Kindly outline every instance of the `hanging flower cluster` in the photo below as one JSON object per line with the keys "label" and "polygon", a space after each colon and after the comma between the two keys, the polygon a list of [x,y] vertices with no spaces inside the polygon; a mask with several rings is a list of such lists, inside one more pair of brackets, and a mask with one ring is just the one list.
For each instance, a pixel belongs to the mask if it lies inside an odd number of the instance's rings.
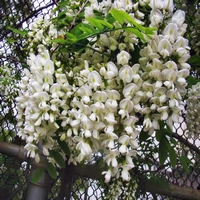
{"label": "hanging flower cluster", "polygon": [[15,72],[10,66],[6,65],[2,66],[0,66],[0,94],[1,92],[2,96],[6,96],[4,98],[8,100],[10,99],[14,100],[12,99],[12,95],[11,94],[10,96],[11,90],[14,94],[16,89],[15,86],[15,82],[16,78],[14,73],[12,72]]}
{"label": "hanging flower cluster", "polygon": [[[189,66],[187,62],[189,55],[188,41],[183,37],[186,27],[184,23],[185,16],[183,11],[177,10],[173,15],[173,1],[140,1],[134,4],[130,1],[117,0],[113,2],[104,0],[99,3],[93,0],[84,9],[85,18],[94,16],[96,11],[102,12],[104,16],[113,8],[126,11],[139,24],[143,24],[144,15],[138,8],[150,5],[151,9],[149,25],[159,28],[152,39],[147,38],[147,44],[142,43],[138,35],[124,30],[120,21],[114,23],[115,31],[105,32],[94,38],[89,38],[90,42],[85,50],[73,53],[56,51],[58,46],[54,43],[48,42],[60,37],[64,38],[64,31],[58,32],[52,22],[37,20],[33,26],[30,36],[35,38],[37,45],[37,54],[31,49],[27,63],[31,69],[25,71],[25,75],[19,85],[20,90],[17,99],[19,136],[26,141],[26,147],[29,155],[39,161],[39,149],[41,148],[44,155],[49,156],[50,162],[55,162],[50,154],[51,150],[59,151],[64,158],[64,154],[57,141],[64,141],[70,150],[69,162],[78,163],[91,160],[93,154],[100,152],[104,162],[108,165],[108,170],[103,172],[106,182],[110,181],[111,177],[120,177],[126,181],[130,180],[129,170],[134,167],[133,159],[137,152],[138,144],[137,140],[142,128],[150,134],[160,128],[159,122],[164,120],[171,128],[173,123],[178,121],[181,111],[182,97],[185,93],[186,82],[185,78],[189,75]],[[135,47],[140,48],[139,63],[134,61]],[[45,22],[45,28],[40,29]],[[52,45],[54,52],[51,56]],[[139,118],[143,120],[139,124]]]}
{"label": "hanging flower cluster", "polygon": [[199,101],[200,95],[200,83],[196,83],[198,84],[191,86],[193,87],[188,90],[188,97],[186,103],[187,108],[186,117],[187,129],[189,134],[187,135],[193,136],[198,139],[199,139],[200,126],[199,122],[200,120],[199,116],[200,108],[200,99]]}

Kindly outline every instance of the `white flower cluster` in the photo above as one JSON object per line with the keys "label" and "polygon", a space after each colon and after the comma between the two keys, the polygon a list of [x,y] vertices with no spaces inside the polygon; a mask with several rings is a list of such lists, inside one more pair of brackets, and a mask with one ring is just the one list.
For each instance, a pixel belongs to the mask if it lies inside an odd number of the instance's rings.
{"label": "white flower cluster", "polygon": [[17,89],[15,85],[16,79],[14,72],[15,73],[16,73],[14,69],[11,69],[13,68],[7,65],[3,65],[5,66],[0,66],[0,93],[4,98],[3,102],[9,101],[13,101],[14,100],[14,96],[17,92]]}
{"label": "white flower cluster", "polygon": [[[148,44],[145,48],[140,51],[141,58],[139,60],[141,72],[141,77],[143,78],[143,82],[137,98],[141,104],[142,101],[142,107],[141,112],[144,116],[144,124],[145,130],[151,134],[154,130],[159,129],[158,121],[162,120],[167,122],[171,129],[174,122],[178,122],[181,110],[182,110],[182,97],[186,92],[186,87],[187,85],[186,78],[189,74],[190,65],[186,62],[190,58],[189,51],[188,40],[183,37],[183,35],[185,32],[185,26],[184,21],[185,17],[185,13],[181,10],[177,10],[172,16],[170,20],[168,19],[165,27],[160,34],[156,34],[154,38],[148,42]],[[155,5],[155,0],[151,11],[154,12],[154,9],[158,9]],[[152,14],[150,19],[152,23],[156,22]],[[165,13],[167,11],[162,8],[161,12]],[[167,8],[168,10],[172,10],[172,8]],[[133,103],[137,104],[137,101]]]}
{"label": "white flower cluster", "polygon": [[[62,61],[58,55],[51,56],[46,45],[46,37],[57,38],[58,34],[51,22],[44,22],[49,25],[45,34],[41,33],[38,37],[42,42],[38,47],[38,55],[31,51],[28,61],[31,70],[25,70],[25,75],[19,85],[20,91],[17,99],[19,135],[26,141],[26,148],[30,156],[39,161],[39,144],[41,144],[44,155],[49,156],[49,150],[53,149],[62,152],[57,143],[56,138],[66,142],[70,150],[69,162],[77,163],[85,160],[89,161],[95,153],[101,152],[104,162],[108,165],[108,170],[103,172],[106,182],[110,181],[111,177],[120,177],[127,182],[131,179],[129,171],[134,167],[133,157],[136,155],[138,146],[137,139],[142,127],[150,134],[159,129],[159,121],[167,122],[171,126],[180,117],[182,97],[185,93],[186,82],[185,78],[189,75],[190,66],[186,63],[189,56],[189,49],[187,40],[183,37],[184,31],[184,12],[178,10],[170,19],[158,21],[164,24],[164,29],[159,29],[155,35],[140,52],[139,63],[133,63],[135,46],[140,42],[136,35],[122,30],[118,30],[108,33],[101,34],[96,43],[92,44],[91,48],[87,48],[84,53],[77,52],[73,56],[67,55]],[[144,16],[138,9],[139,3],[134,4],[130,1],[119,0],[114,3],[105,0],[100,3],[93,1],[85,9],[85,17],[94,15],[94,10],[101,10],[106,14],[111,7],[135,12],[129,14],[141,24]],[[167,12],[173,14],[173,3],[166,4],[163,8],[161,1],[150,0],[152,12],[157,11],[163,14]],[[150,13],[150,24],[155,26],[155,15]],[[139,1],[140,6],[148,5],[149,1]],[[38,26],[33,26],[33,33],[38,34]],[[143,118],[142,124],[138,124],[139,116]],[[120,26],[116,22],[115,26]]]}
{"label": "white flower cluster", "polygon": [[44,51],[37,55],[31,53],[28,62],[31,70],[24,70],[25,74],[19,86],[20,90],[19,95],[16,99],[18,103],[18,113],[17,117],[18,121],[18,126],[21,127],[18,134],[22,139],[26,140],[26,144],[25,149],[27,149],[29,155],[39,161],[39,150],[38,143],[42,140],[42,146],[44,155],[48,156],[49,154],[48,149],[52,149],[56,143],[53,139],[53,135],[59,127],[56,121],[60,115],[58,107],[66,106],[66,102],[62,102],[58,97],[66,96],[63,98],[67,98],[66,92],[67,88],[62,91],[64,87],[69,85],[66,78],[65,74],[60,73],[60,71],[55,69],[53,61],[50,58],[49,53],[44,47]]}
{"label": "white flower cluster", "polygon": [[200,118],[199,114],[200,110],[200,83],[198,82],[197,84],[192,86],[193,87],[188,90],[188,97],[186,101],[186,119],[187,129],[189,134],[187,135],[193,136],[198,139],[199,139],[200,127]]}

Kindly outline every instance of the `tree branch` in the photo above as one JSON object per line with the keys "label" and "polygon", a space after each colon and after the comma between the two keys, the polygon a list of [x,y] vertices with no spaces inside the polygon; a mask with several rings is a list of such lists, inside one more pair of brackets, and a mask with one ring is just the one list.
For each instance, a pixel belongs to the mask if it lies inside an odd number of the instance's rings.
{"label": "tree branch", "polygon": [[190,150],[193,150],[195,152],[199,155],[200,155],[200,149],[195,146],[187,140],[178,134],[177,133],[173,133],[172,136],[173,137],[175,138],[180,142],[186,146],[190,148]]}
{"label": "tree branch", "polygon": [[[200,198],[200,191],[192,188],[190,188],[178,186],[174,184],[169,184],[167,188],[162,187],[162,180],[159,180],[156,182],[149,179],[142,174],[138,174],[138,172],[134,172],[136,177],[138,178],[138,187],[141,191],[145,192],[149,192],[153,194],[166,195],[164,196],[179,198],[185,200],[199,200]],[[85,177],[87,178],[99,180],[103,178],[101,174],[103,170],[105,169],[96,164],[88,165],[83,165],[79,164],[74,166],[73,167],[74,174],[75,174],[81,177]],[[12,156],[18,157],[18,158],[23,160],[27,160],[26,154],[26,150],[21,146],[16,145],[4,142],[0,142],[0,153],[3,153]],[[43,163],[38,166],[43,167],[45,168],[45,164]],[[187,142],[187,146],[189,145]],[[33,163],[34,165],[34,160]]]}

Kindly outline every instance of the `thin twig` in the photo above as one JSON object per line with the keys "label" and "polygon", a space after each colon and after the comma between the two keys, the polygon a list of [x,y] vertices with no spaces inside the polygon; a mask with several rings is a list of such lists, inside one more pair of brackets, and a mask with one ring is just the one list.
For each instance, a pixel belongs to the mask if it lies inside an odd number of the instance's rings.
{"label": "thin twig", "polygon": [[74,20],[73,20],[69,29],[69,31],[72,29],[75,24],[76,19],[78,15],[82,12],[84,8],[89,1],[90,0],[87,0],[82,6],[80,10],[78,12],[74,18]]}

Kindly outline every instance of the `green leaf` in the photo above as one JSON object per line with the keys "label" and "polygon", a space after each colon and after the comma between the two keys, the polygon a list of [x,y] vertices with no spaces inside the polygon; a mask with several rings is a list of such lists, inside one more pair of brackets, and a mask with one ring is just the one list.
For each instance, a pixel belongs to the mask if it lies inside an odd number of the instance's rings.
{"label": "green leaf", "polygon": [[97,19],[93,18],[86,18],[86,19],[91,25],[95,27],[100,31],[101,31],[105,28],[104,27]]}
{"label": "green leaf", "polygon": [[[191,85],[194,85],[198,83],[199,81],[200,83],[200,80],[196,78],[191,75],[187,77],[188,86],[189,88],[193,86]],[[199,61],[199,63],[200,63],[200,62]]]}
{"label": "green leaf", "polygon": [[38,169],[34,170],[33,175],[31,181],[33,183],[37,183],[40,179],[42,175],[44,172],[44,168],[36,168]]}
{"label": "green leaf", "polygon": [[183,155],[183,156],[180,157],[180,162],[182,165],[184,170],[188,173],[190,173],[190,170],[188,166],[190,166],[188,165],[192,163],[191,162],[188,158],[188,157]]}
{"label": "green leaf", "polygon": [[195,64],[199,65],[200,61],[200,56],[198,55],[194,55],[190,57],[188,61],[190,64]]}
{"label": "green leaf", "polygon": [[65,39],[61,38],[57,38],[55,39],[50,41],[50,42],[54,42],[60,44],[66,44],[67,42]]}
{"label": "green leaf", "polygon": [[[82,32],[82,33],[86,35],[90,35],[94,33],[95,31],[93,27],[87,24],[81,24],[81,26],[79,26],[79,28]],[[79,38],[78,34],[76,37],[79,39]]]}
{"label": "green leaf", "polygon": [[177,163],[177,155],[173,147],[171,147],[169,151],[169,154],[170,162],[173,168],[174,167],[175,167]]}
{"label": "green leaf", "polygon": [[170,142],[174,145],[178,145],[178,143],[174,138],[170,137]]}
{"label": "green leaf", "polygon": [[66,31],[67,39],[68,40],[72,42],[74,42],[78,41],[77,37],[71,33],[67,32]]}
{"label": "green leaf", "polygon": [[125,20],[123,19],[125,19],[124,15],[126,15],[126,12],[122,11],[121,13],[120,10],[115,9],[111,9],[113,10],[110,10],[110,14],[122,25],[124,24]]}
{"label": "green leaf", "polygon": [[110,12],[117,21],[119,21],[119,23],[123,25],[125,21],[125,20],[130,23],[136,27],[140,30],[143,30],[145,33],[146,28],[139,24],[126,12],[122,10],[114,9],[113,8]]}
{"label": "green leaf", "polygon": [[160,141],[163,135],[163,131],[161,130],[156,130],[156,140],[159,141]]}
{"label": "green leaf", "polygon": [[151,135],[147,134],[149,133],[142,130],[140,133],[139,138],[140,142],[146,141],[150,136]]}
{"label": "green leaf", "polygon": [[113,27],[114,26],[110,23],[106,21],[104,20],[106,19],[100,18],[86,18],[87,21],[91,23],[90,24],[97,28],[97,29],[101,31],[106,27],[112,29]]}
{"label": "green leaf", "polygon": [[138,23],[126,12],[122,10],[114,9],[113,8],[110,12],[113,17],[122,25],[123,25],[125,21],[129,22],[131,24],[141,31],[145,33],[146,34],[150,35],[154,33],[155,30],[158,30],[155,28],[147,28],[143,26]]}
{"label": "green leaf", "polygon": [[116,21],[114,17],[109,13],[108,13],[105,18],[108,23],[112,24]]}
{"label": "green leaf", "polygon": [[59,152],[52,150],[50,152],[50,156],[54,158],[58,165],[62,168],[66,167],[65,166],[65,162],[62,156]]}
{"label": "green leaf", "polygon": [[166,160],[168,156],[168,151],[169,153],[170,146],[169,142],[165,136],[164,136],[162,137],[161,137],[159,145],[159,156],[160,164],[163,165]]}
{"label": "green leaf", "polygon": [[50,176],[54,179],[58,178],[57,177],[57,172],[55,167],[52,163],[48,163],[47,166],[47,170]]}
{"label": "green leaf", "polygon": [[81,33],[82,35],[82,32],[79,27],[83,26],[82,25],[82,23],[81,23],[79,24],[78,24],[72,29],[70,33],[76,37],[77,38]]}
{"label": "green leaf", "polygon": [[66,18],[66,11],[61,11],[63,12],[59,12],[57,18],[59,20]]}
{"label": "green leaf", "polygon": [[163,121],[159,121],[159,123],[160,129],[156,131],[156,137],[157,141],[160,141],[163,136],[165,132],[165,128],[164,127],[166,126],[164,122]]}
{"label": "green leaf", "polygon": [[155,175],[152,175],[149,180],[147,180],[151,186],[153,186],[155,188],[159,187],[169,189],[169,184],[166,178],[167,177]]}
{"label": "green leaf", "polygon": [[70,150],[68,146],[65,141],[62,141],[58,140],[58,143],[60,147],[66,155],[66,156],[70,156]]}
{"label": "green leaf", "polygon": [[29,33],[28,32],[27,30],[22,30],[24,31],[10,27],[8,27],[8,29],[15,33],[20,35],[24,37],[25,36]]}
{"label": "green leaf", "polygon": [[89,42],[89,40],[85,39],[81,39],[83,40],[78,41],[73,44],[68,46],[67,51],[70,52],[76,52],[81,51],[81,50],[86,48],[86,47]]}
{"label": "green leaf", "polygon": [[11,44],[17,42],[17,40],[10,38],[6,38],[7,42]]}
{"label": "green leaf", "polygon": [[124,27],[125,30],[129,32],[134,34],[140,38],[141,40],[146,41],[143,34],[137,29],[132,27]]}

